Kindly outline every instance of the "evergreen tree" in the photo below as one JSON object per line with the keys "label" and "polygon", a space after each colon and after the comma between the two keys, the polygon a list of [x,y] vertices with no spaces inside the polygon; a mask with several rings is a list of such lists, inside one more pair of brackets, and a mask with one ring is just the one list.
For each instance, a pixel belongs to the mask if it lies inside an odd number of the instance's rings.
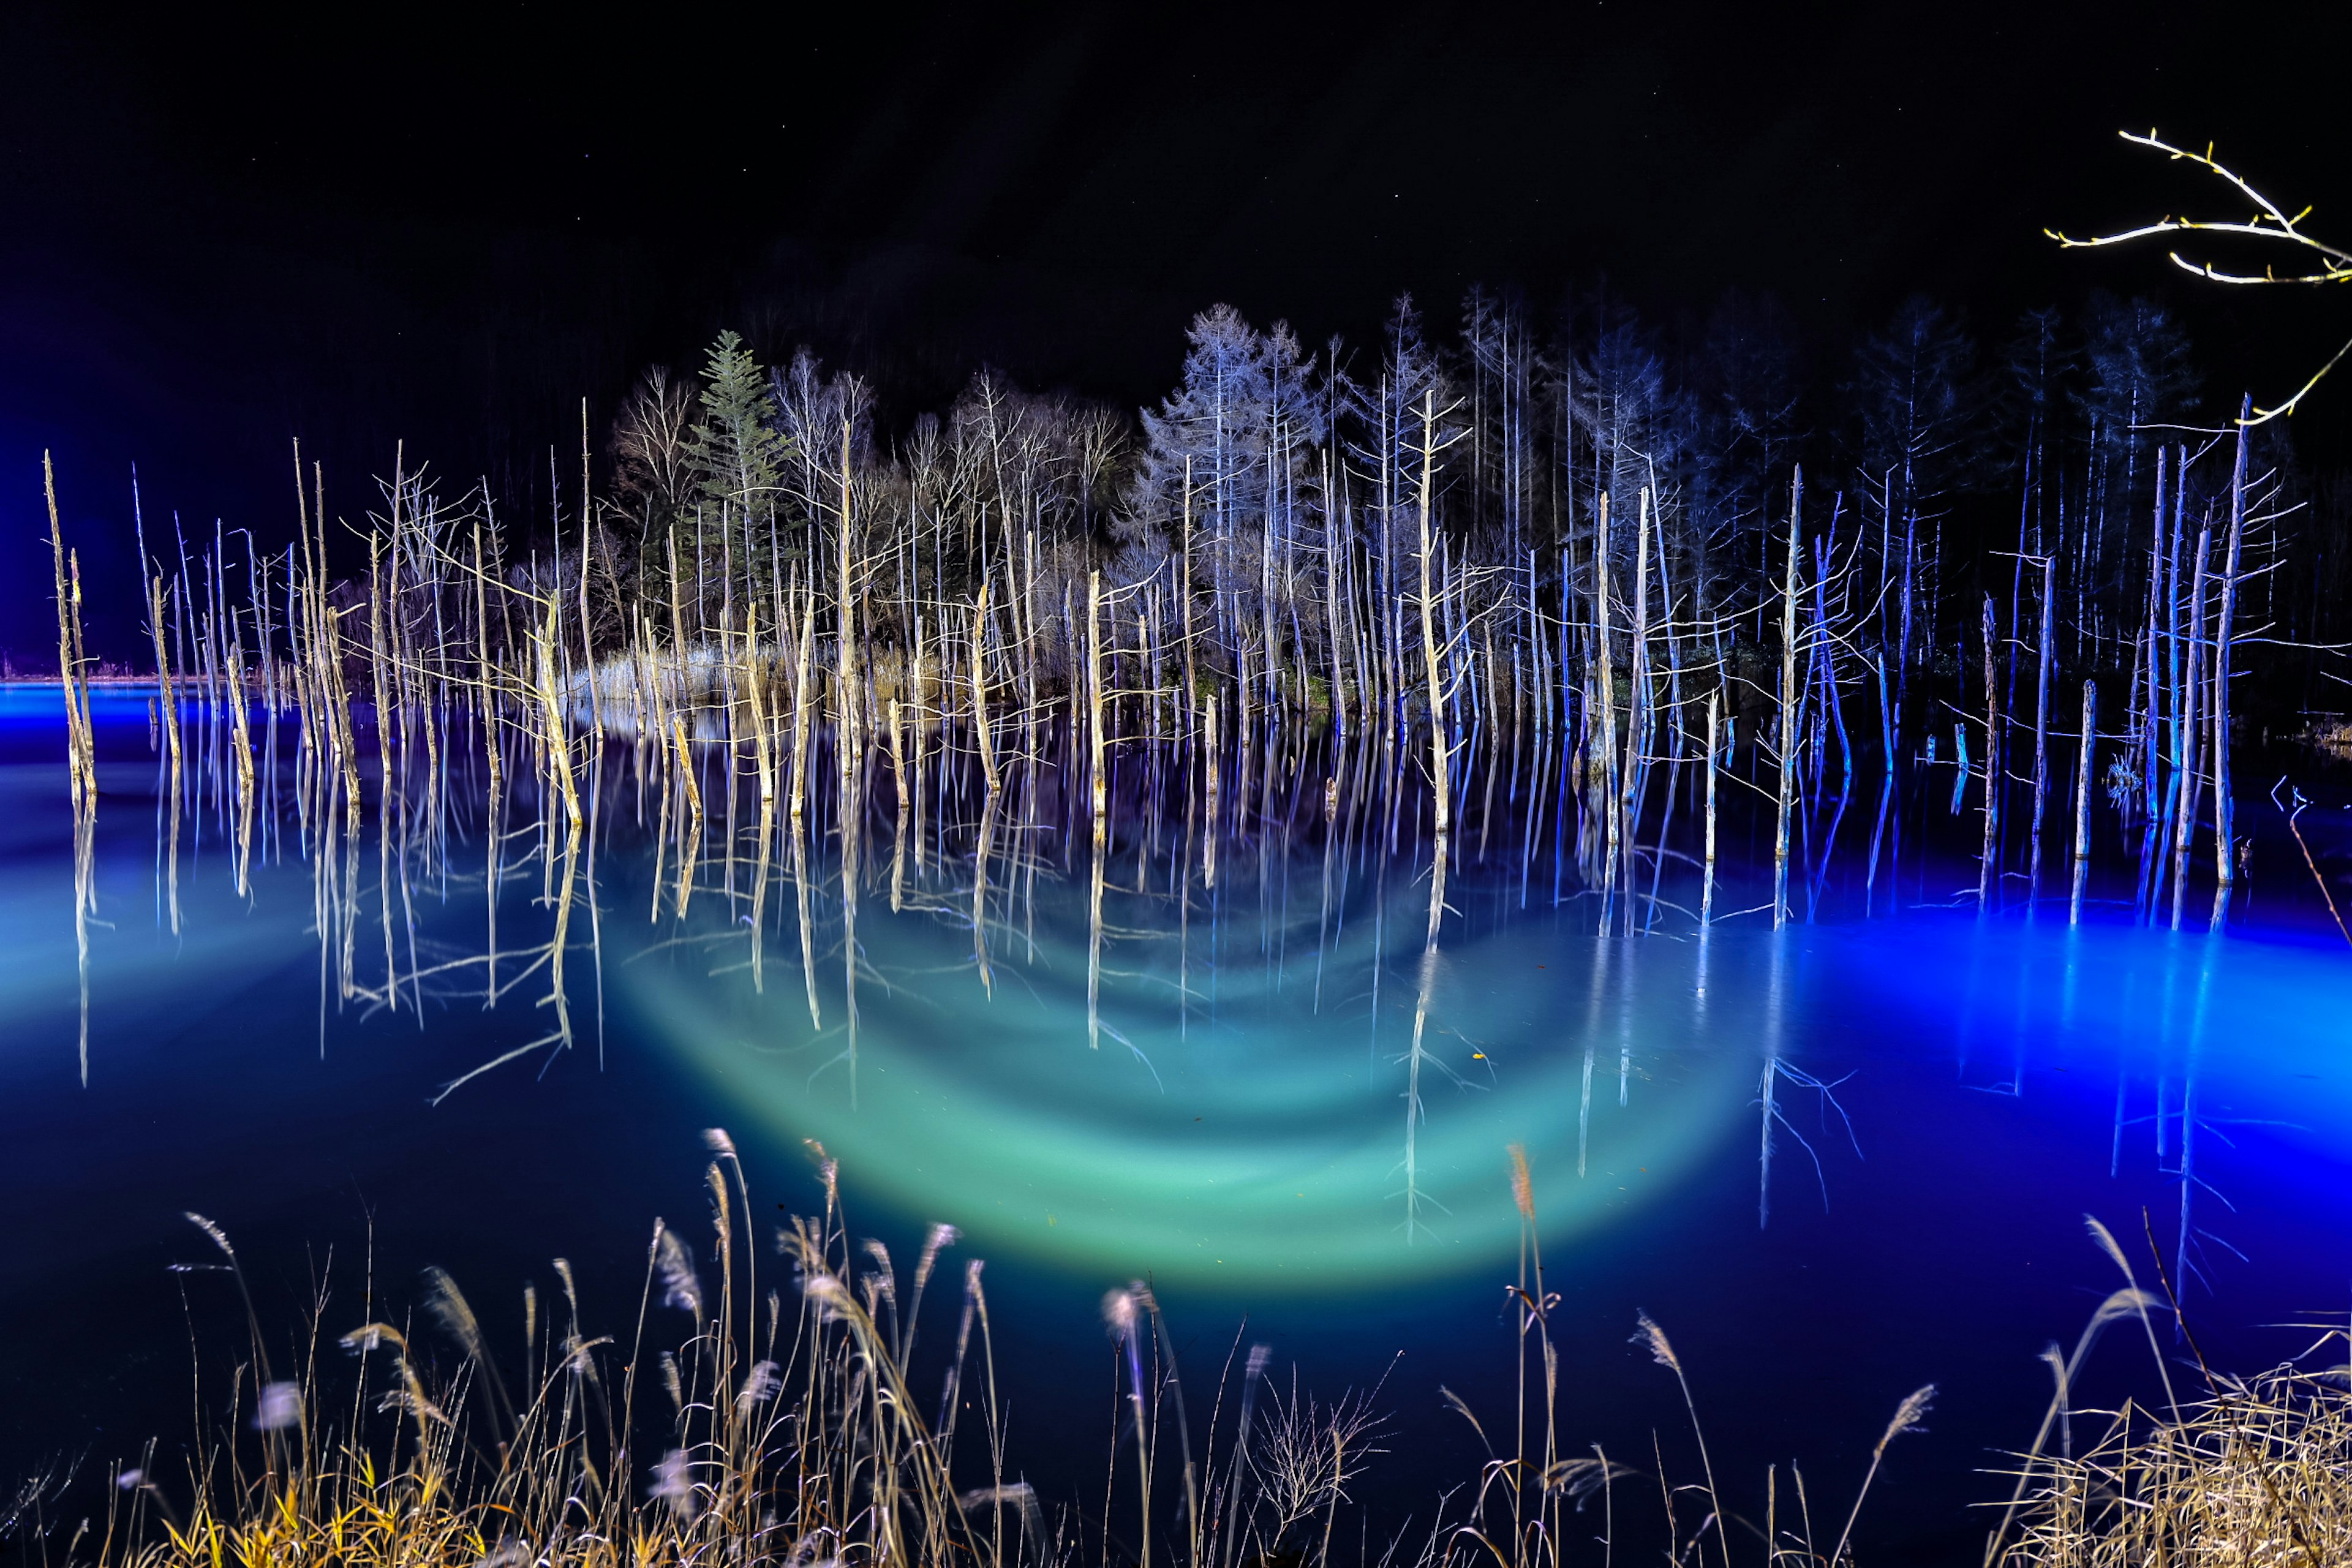
{"label": "evergreen tree", "polygon": [[1853,387],[1859,425],[1861,467],[1882,495],[1898,529],[1906,516],[1922,522],[1939,516],[1944,498],[1969,472],[1973,346],[1966,334],[1938,306],[1923,297],[1914,297],[1900,307],[1886,330],[1865,340],[1859,352]]}
{"label": "evergreen tree", "polygon": [[[1572,418],[1590,448],[1585,512],[1591,516],[1603,493],[1610,495],[1613,516],[1630,523],[1637,518],[1639,493],[1649,487],[1659,504],[1676,482],[1690,435],[1685,407],[1651,337],[1627,314],[1606,322],[1591,350],[1575,362],[1571,380]],[[1612,531],[1625,551],[1633,548],[1631,530]]]}
{"label": "evergreen tree", "polygon": [[1901,711],[1913,663],[1938,645],[1946,501],[1970,477],[1973,343],[1940,308],[1921,296],[1901,305],[1887,330],[1866,340],[1858,352],[1855,377],[1850,387],[1858,426],[1858,462],[1864,492],[1874,510],[1882,642],[1893,648],[1895,710]]}
{"label": "evergreen tree", "polygon": [[774,426],[775,410],[767,376],[737,332],[721,331],[707,356],[699,403],[705,417],[694,428],[688,455],[698,475],[703,497],[745,518],[762,521],[772,514],[791,447]]}
{"label": "evergreen tree", "polygon": [[1709,317],[1696,381],[1697,455],[1686,500],[1696,520],[1711,529],[1710,560],[1752,566],[1769,577],[1773,542],[1783,537],[1793,458],[1806,435],[1800,422],[1804,388],[1800,334],[1785,306],[1771,295],[1751,296],[1735,289],[1725,294]]}
{"label": "evergreen tree", "polygon": [[2077,401],[2086,423],[2090,457],[2086,507],[2094,534],[2090,569],[2102,585],[2117,586],[2128,580],[2144,538],[2147,509],[2154,501],[2154,447],[2179,439],[2179,434],[2161,427],[2178,423],[2196,406],[2197,384],[2186,336],[2164,308],[2143,298],[2124,301],[2101,292],[2091,298],[2084,334],[2085,384]]}
{"label": "evergreen tree", "polygon": [[2004,353],[1998,401],[2002,441],[2014,466],[2019,488],[2018,553],[2040,555],[2063,547],[2061,492],[2052,466],[2062,455],[2059,444],[2063,392],[2074,367],[2057,310],[2045,308],[2026,312]]}
{"label": "evergreen tree", "polygon": [[1257,332],[1231,306],[1218,305],[1198,315],[1192,325],[1181,385],[1156,410],[1143,413],[1144,444],[1133,492],[1138,511],[1163,530],[1179,521],[1185,510],[1184,482],[1189,461],[1195,584],[1211,591],[1222,619],[1240,613],[1239,600],[1262,583],[1264,541],[1286,539],[1293,522],[1288,514],[1301,453],[1325,435],[1300,346],[1285,324]]}

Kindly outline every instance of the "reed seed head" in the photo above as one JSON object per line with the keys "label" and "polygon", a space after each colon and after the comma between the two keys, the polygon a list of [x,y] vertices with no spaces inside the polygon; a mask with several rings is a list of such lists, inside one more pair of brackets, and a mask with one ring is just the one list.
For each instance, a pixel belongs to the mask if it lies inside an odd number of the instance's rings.
{"label": "reed seed head", "polygon": [[2085,1213],[2084,1216],[2087,1231],[2095,1243],[2114,1261],[2129,1283],[2136,1285],[2136,1277],[2130,1264],[2116,1238],[2105,1225],[2095,1216]]}
{"label": "reed seed head", "polygon": [[1921,1424],[1937,1393],[1937,1385],[1930,1384],[1916,1390],[1902,1401],[1876,1447],[1875,1452],[1882,1454],[1889,1444],[1898,1436],[1923,1433],[1927,1430]]}
{"label": "reed seed head", "polygon": [[689,1462],[684,1449],[671,1449],[656,1463],[653,1480],[648,1489],[649,1498],[667,1503],[680,1519],[690,1519],[695,1511],[695,1495]]}
{"label": "reed seed head", "polygon": [[778,1363],[771,1360],[761,1360],[754,1364],[746,1377],[737,1397],[737,1408],[740,1414],[748,1415],[756,1406],[772,1397],[781,1385],[781,1373]]}
{"label": "reed seed head", "polygon": [[665,1226],[657,1226],[656,1267],[664,1285],[664,1305],[688,1310],[699,1321],[702,1315],[703,1300],[690,1248]]}
{"label": "reed seed head", "polygon": [[301,1419],[301,1401],[299,1386],[294,1383],[281,1381],[266,1384],[260,1388],[252,1425],[257,1429],[264,1431],[280,1430],[298,1426]]}
{"label": "reed seed head", "polygon": [[1663,1330],[1644,1310],[1637,1310],[1637,1331],[1631,1342],[1645,1346],[1657,1363],[1675,1372],[1678,1377],[1683,1373],[1678,1359]]}
{"label": "reed seed head", "polygon": [[1530,1173],[1524,1144],[1514,1142],[1507,1146],[1512,1167],[1511,1184],[1515,1204],[1524,1221],[1530,1225],[1536,1223]]}
{"label": "reed seed head", "polygon": [[206,1235],[214,1243],[233,1263],[236,1259],[236,1254],[224,1230],[216,1223],[194,1211],[185,1211],[185,1217]]}

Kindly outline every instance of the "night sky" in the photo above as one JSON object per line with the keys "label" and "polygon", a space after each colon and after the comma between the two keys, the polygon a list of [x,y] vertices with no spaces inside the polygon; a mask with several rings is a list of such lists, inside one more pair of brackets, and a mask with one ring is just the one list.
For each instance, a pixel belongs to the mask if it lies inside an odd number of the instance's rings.
{"label": "night sky", "polygon": [[[2187,205],[2226,211],[2211,183],[2120,143],[2125,125],[2204,142],[2339,239],[2352,238],[2352,160],[2328,111],[2342,91],[2326,9],[2053,5],[1734,7],[1571,3],[1519,15],[1468,8],[759,6],[559,7],[484,2],[460,10],[317,8],[299,18],[215,7],[0,6],[0,646],[36,655],[51,632],[38,453],[56,448],[69,530],[98,590],[132,594],[130,472],[136,460],[148,521],[289,534],[289,437],[327,461],[331,508],[356,515],[401,439],[456,484],[486,474],[514,506],[542,505],[549,443],[576,453],[583,395],[598,438],[635,371],[652,360],[688,367],[717,327],[735,324],[770,355],[802,341],[874,378],[898,417],[943,402],[983,359],[1024,380],[1137,404],[1171,384],[1191,313],[1215,300],[1369,348],[1394,294],[1409,288],[1444,324],[1471,281],[1518,287],[1541,312],[1602,287],[1666,327],[1734,288],[1777,292],[1809,331],[1826,366],[1911,292],[1937,294],[1995,342],[2025,306],[2077,304],[2089,288],[2163,292],[2188,319],[2209,385],[2286,391],[2352,331],[2352,294],[2221,293],[2171,275],[2160,255],[2063,255],[2039,234],[2044,223],[2088,230]],[[2352,426],[2352,382],[2296,419],[2305,452],[2330,463]]]}

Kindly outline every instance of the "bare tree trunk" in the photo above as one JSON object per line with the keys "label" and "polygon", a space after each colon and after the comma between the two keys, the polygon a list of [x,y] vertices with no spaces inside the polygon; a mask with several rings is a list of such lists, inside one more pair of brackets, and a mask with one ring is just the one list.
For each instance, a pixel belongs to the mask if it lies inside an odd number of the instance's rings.
{"label": "bare tree trunk", "polygon": [[1218,843],[1221,831],[1220,796],[1221,776],[1219,754],[1219,693],[1212,689],[1205,706],[1202,756],[1205,801],[1202,853],[1204,888],[1214,889]]}
{"label": "bare tree trunk", "polygon": [[1087,662],[1086,686],[1088,712],[1091,814],[1097,839],[1103,832],[1107,801],[1102,657],[1100,628],[1101,601],[1099,571],[1090,571],[1088,582]]}
{"label": "bare tree trunk", "polygon": [[2221,579],[2214,647],[2210,705],[2212,711],[2212,763],[2215,784],[2213,825],[2217,882],[2210,928],[2219,931],[2225,922],[2233,885],[2235,849],[2230,760],[2230,669],[2237,581],[2240,573],[2245,503],[2246,433],[2252,401],[2242,398],[2231,488],[2231,526]]}
{"label": "bare tree trunk", "polygon": [[2055,557],[2045,557],[2042,563],[2042,587],[2038,643],[2039,659],[2035,730],[2034,784],[2030,850],[2029,911],[2038,900],[2042,871],[2042,834],[2048,778],[2048,713],[2053,656],[2052,606],[2054,591]]}
{"label": "bare tree trunk", "polygon": [[1181,605],[1183,676],[1185,686],[1182,711],[1189,716],[1196,715],[1199,698],[1196,670],[1192,616],[1192,462],[1190,457],[1185,460],[1183,494],[1181,500],[1181,578],[1177,588]]}
{"label": "bare tree trunk", "polygon": [[862,746],[859,706],[853,521],[852,515],[851,421],[845,414],[840,482],[840,528],[836,590],[836,729],[837,771],[841,791],[842,831],[845,837],[851,830],[852,795],[856,789]]}
{"label": "bare tree trunk", "polygon": [[1781,622],[1783,646],[1779,691],[1780,710],[1779,761],[1774,866],[1773,924],[1777,931],[1786,924],[1788,910],[1788,870],[1790,849],[1790,826],[1798,729],[1798,695],[1796,689],[1798,572],[1800,560],[1802,479],[1801,468],[1793,477]]}
{"label": "bare tree trunk", "polygon": [[814,674],[812,666],[814,634],[815,596],[813,583],[801,590],[802,617],[794,655],[793,702],[793,773],[788,814],[795,844],[800,843],[811,742],[811,716],[814,705]]}
{"label": "bare tree trunk", "polygon": [[1001,784],[988,717],[986,696],[985,646],[988,612],[988,585],[984,578],[971,613],[971,693],[973,740],[980,757],[987,794],[992,802],[1000,791]]}
{"label": "bare tree trunk", "polygon": [[50,458],[44,451],[44,481],[53,550],[57,614],[58,618],[60,681],[68,708],[70,797],[77,813],[95,810],[98,788],[94,774],[94,752],[87,685],[81,665],[78,571],[70,570],[62,538]]}
{"label": "bare tree trunk", "polygon": [[1993,908],[1998,891],[2000,852],[2000,812],[2003,769],[1996,653],[1998,631],[1993,602],[1990,595],[1984,596],[1981,625],[1986,733],[1984,750],[1983,837],[1980,857],[1979,912],[1988,912]]}
{"label": "bare tree trunk", "polygon": [[1446,734],[1444,694],[1434,626],[1431,504],[1434,450],[1434,417],[1433,391],[1424,395],[1423,461],[1417,504],[1420,537],[1421,575],[1420,615],[1431,731],[1431,764],[1434,800],[1434,833],[1442,844],[1451,825],[1450,750]]}
{"label": "bare tree trunk", "polygon": [[1622,821],[1618,784],[1619,757],[1616,722],[1611,600],[1610,550],[1610,496],[1603,492],[1596,507],[1593,599],[1597,673],[1593,699],[1601,716],[1601,780],[1603,836],[1601,929],[1608,929],[1617,873]]}
{"label": "bare tree trunk", "polygon": [[2074,858],[2069,924],[2079,924],[2090,863],[2090,795],[2094,770],[2097,691],[2095,681],[2086,679],[2084,684],[2082,729],[2078,754],[2078,774],[2076,783]]}
{"label": "bare tree trunk", "polygon": [[2180,732],[2181,746],[2174,825],[2172,928],[2179,931],[2184,919],[2187,887],[2201,781],[2200,732],[2200,705],[2205,700],[2201,680],[2210,545],[2210,524],[2200,527],[2198,539],[2181,701]]}
{"label": "bare tree trunk", "polygon": [[1622,919],[1626,934],[1633,934],[1638,837],[1646,789],[1648,742],[1653,711],[1647,598],[1652,533],[1652,493],[1645,485],[1638,497],[1636,565],[1631,631],[1627,730],[1619,814],[1622,823],[1622,885],[1625,894]]}
{"label": "bare tree trunk", "polygon": [[1706,725],[1706,803],[1703,886],[1700,916],[1701,928],[1711,925],[1716,878],[1717,833],[1717,795],[1719,718],[1721,691],[1719,687],[1709,693]]}
{"label": "bare tree trunk", "polygon": [[[2147,815],[2143,838],[2142,918],[2153,923],[2165,877],[2163,836],[2171,821],[2180,787],[2181,722],[2179,669],[2179,533],[2185,504],[2186,448],[2176,449],[2171,515],[2168,530],[2160,483],[2151,587],[2148,669],[2150,687],[2147,705],[2148,767],[2145,800]],[[2162,731],[2168,694],[2170,700],[2172,772],[2162,807],[2158,806],[2163,759]],[[2166,654],[2160,664],[2157,654],[2160,639]]]}

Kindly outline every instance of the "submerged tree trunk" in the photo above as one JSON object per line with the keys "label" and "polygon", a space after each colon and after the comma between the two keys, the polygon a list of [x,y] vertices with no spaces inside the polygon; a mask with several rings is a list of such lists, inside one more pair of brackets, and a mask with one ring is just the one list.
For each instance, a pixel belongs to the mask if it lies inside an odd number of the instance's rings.
{"label": "submerged tree trunk", "polygon": [[1796,689],[1798,575],[1801,549],[1802,477],[1801,468],[1794,473],[1789,524],[1786,572],[1782,596],[1779,761],[1774,864],[1773,922],[1776,930],[1785,925],[1788,913],[1788,869],[1790,848],[1790,826],[1797,745],[1799,697]]}
{"label": "submerged tree trunk", "polygon": [[2085,679],[2083,689],[2082,719],[2074,807],[2074,840],[2069,923],[2079,925],[2090,864],[2091,846],[2090,791],[2094,773],[2097,692],[2095,681]]}
{"label": "submerged tree trunk", "polygon": [[2234,880],[2234,804],[2231,798],[2230,687],[2233,621],[2244,524],[2248,420],[2251,416],[2251,397],[2242,399],[2231,482],[2231,522],[2220,591],[2220,603],[2214,639],[2210,705],[2213,716],[2211,746],[2215,793],[2213,826],[2217,884],[2210,925],[2217,931],[2225,922]]}
{"label": "submerged tree trunk", "polygon": [[2002,767],[2001,726],[1996,664],[1997,623],[1994,603],[1990,595],[1984,596],[1981,623],[1985,716],[1983,826],[1979,897],[1980,913],[1992,909],[1998,893],[2000,850],[1999,837]]}
{"label": "submerged tree trunk", "polygon": [[1705,799],[1705,822],[1703,885],[1699,921],[1702,928],[1711,925],[1716,878],[1717,834],[1717,795],[1720,692],[1720,687],[1709,692],[1707,711]]}
{"label": "submerged tree trunk", "polygon": [[1433,571],[1432,493],[1434,450],[1434,392],[1423,395],[1422,462],[1417,505],[1420,540],[1420,618],[1426,681],[1431,742],[1431,767],[1434,808],[1434,833],[1442,845],[1451,825],[1450,747],[1446,732],[1444,691],[1433,617],[1433,600],[1437,588]]}
{"label": "submerged tree trunk", "polygon": [[2033,796],[2030,842],[2029,912],[2038,901],[2042,879],[2042,839],[2048,778],[2048,713],[2053,658],[2052,608],[2054,593],[2055,558],[2044,558],[2038,646]]}
{"label": "submerged tree trunk", "polygon": [[2206,700],[2202,679],[2210,535],[2210,524],[2200,528],[2198,538],[2181,700],[2174,829],[2172,930],[2182,925],[2202,778],[2200,706]]}

